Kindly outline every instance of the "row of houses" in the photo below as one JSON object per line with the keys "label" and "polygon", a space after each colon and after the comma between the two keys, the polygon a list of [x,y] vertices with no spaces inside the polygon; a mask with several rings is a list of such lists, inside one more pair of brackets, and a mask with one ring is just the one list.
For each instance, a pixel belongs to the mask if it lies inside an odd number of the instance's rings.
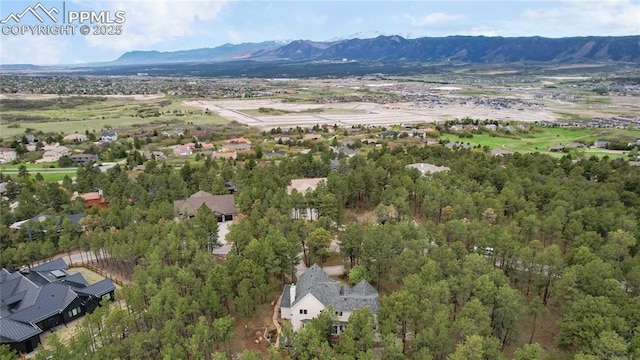
{"label": "row of houses", "polygon": [[[68,147],[55,144],[53,145],[45,145],[42,149],[44,152],[41,159],[39,159],[35,162],[42,163],[55,162],[64,156],[69,156],[74,163],[79,164],[86,164],[93,161],[94,162],[98,160],[97,154],[71,153]],[[17,159],[17,151],[12,148],[0,148],[0,163],[6,163],[11,162]]]}

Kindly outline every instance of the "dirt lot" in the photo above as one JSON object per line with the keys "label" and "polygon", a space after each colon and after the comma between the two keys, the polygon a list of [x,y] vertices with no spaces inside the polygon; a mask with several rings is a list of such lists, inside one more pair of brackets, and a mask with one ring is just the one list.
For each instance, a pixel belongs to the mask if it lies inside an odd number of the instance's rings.
{"label": "dirt lot", "polygon": [[[468,117],[476,119],[490,119],[506,121],[515,120],[526,122],[532,122],[544,120],[549,121],[559,119],[556,115],[539,107],[528,107],[521,110],[512,108],[496,109],[490,107],[467,104],[463,106],[455,105],[442,105],[430,107],[419,107],[412,103],[379,104],[373,103],[354,102],[322,104],[308,103],[286,103],[272,99],[261,100],[189,101],[182,103],[187,106],[193,106],[211,110],[216,112],[222,117],[249,125],[265,128],[280,127],[310,126],[321,124],[349,126],[360,125],[380,125],[385,126],[402,123],[430,123]],[[242,110],[257,109],[262,107],[287,111],[292,113],[281,115],[264,115],[254,116],[246,114]],[[326,113],[322,112],[306,113],[307,109],[327,109]]]}

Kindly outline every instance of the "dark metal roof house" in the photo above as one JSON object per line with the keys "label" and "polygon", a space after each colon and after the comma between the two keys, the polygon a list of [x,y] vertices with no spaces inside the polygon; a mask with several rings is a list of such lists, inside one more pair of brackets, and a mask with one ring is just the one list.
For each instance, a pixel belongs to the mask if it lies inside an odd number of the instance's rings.
{"label": "dark metal roof house", "polygon": [[18,271],[10,271],[6,269],[0,269],[0,344],[7,344],[19,352],[26,353],[33,351],[40,342],[39,334],[58,325],[63,324],[94,310],[99,304],[102,299],[113,300],[115,285],[107,278],[90,286],[81,274],[71,274],[67,272],[67,265],[63,259],[57,259],[31,268]]}

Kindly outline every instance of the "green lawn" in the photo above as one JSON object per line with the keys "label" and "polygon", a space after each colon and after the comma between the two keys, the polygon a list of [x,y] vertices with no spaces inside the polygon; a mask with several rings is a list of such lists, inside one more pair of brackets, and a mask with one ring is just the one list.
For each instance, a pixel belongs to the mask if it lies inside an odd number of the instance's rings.
{"label": "green lawn", "polygon": [[[474,134],[472,138],[462,138],[454,134],[444,134],[442,139],[448,139],[453,142],[459,142],[468,143],[473,146],[478,145],[489,147],[493,149],[497,148],[501,148],[515,152],[525,153],[538,152],[559,155],[563,154],[551,153],[546,150],[551,146],[563,144],[564,145],[573,142],[581,142],[588,143],[600,139],[622,138],[629,139],[635,139],[640,138],[640,131],[636,130],[604,129],[582,128],[537,128],[539,131],[527,133],[517,133],[518,138],[492,136],[488,133]],[[576,152],[588,155],[618,157],[623,156],[620,154],[612,153],[598,149],[583,149]]]}
{"label": "green lawn", "polygon": [[64,168],[58,169],[58,162],[52,162],[48,163],[42,163],[10,164],[6,164],[0,165],[0,171],[17,171],[21,166],[25,166],[29,171],[35,170],[39,171],[43,171],[53,170],[55,171],[63,169],[75,170],[75,167],[69,168]]}
{"label": "green lawn", "polygon": [[5,164],[0,167],[0,172],[4,175],[14,176],[18,175],[19,167],[23,165],[26,167],[31,179],[35,179],[37,173],[41,174],[46,182],[62,181],[66,175],[72,178],[76,176],[77,171],[77,167],[63,168],[58,168],[56,163],[46,163],[32,164],[28,163],[26,164]]}

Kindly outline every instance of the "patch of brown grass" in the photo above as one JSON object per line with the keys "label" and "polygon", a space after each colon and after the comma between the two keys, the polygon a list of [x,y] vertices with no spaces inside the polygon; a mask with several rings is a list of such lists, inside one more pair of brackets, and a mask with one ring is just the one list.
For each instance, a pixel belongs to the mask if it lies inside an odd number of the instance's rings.
{"label": "patch of brown grass", "polygon": [[[561,360],[570,358],[570,355],[558,348],[556,344],[556,339],[560,329],[557,322],[560,316],[560,309],[549,305],[546,312],[538,316],[536,322],[536,326],[533,338],[531,343],[538,343],[543,347],[544,351],[543,359],[552,359]],[[522,319],[520,331],[518,337],[510,344],[505,349],[503,354],[512,359],[515,349],[525,344],[528,344],[533,325],[533,315],[527,315]]]}

